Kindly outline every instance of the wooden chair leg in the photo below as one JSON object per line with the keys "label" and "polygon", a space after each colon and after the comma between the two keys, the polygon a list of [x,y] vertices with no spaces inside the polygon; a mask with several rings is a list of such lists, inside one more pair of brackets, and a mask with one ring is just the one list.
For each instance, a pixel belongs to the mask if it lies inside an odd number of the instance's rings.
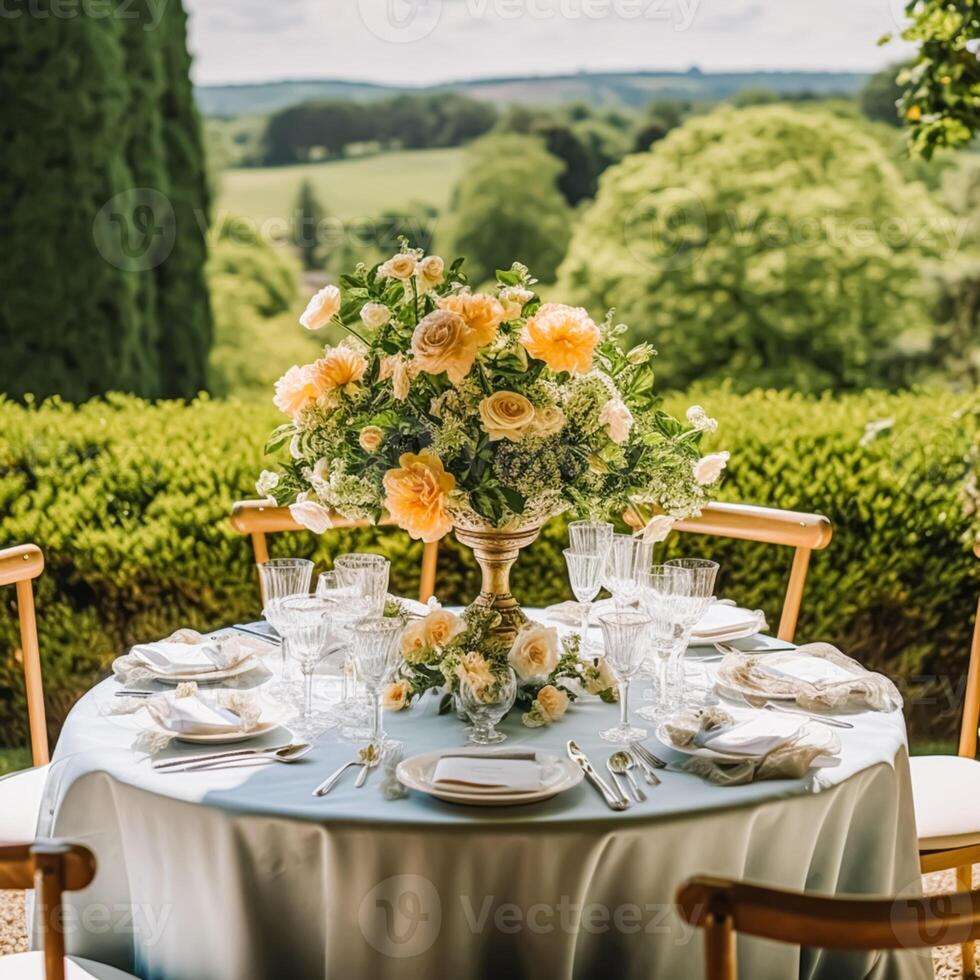
{"label": "wooden chair leg", "polygon": [[[974,978],[976,970],[975,943],[971,941],[961,945],[962,961],[962,974],[964,978]],[[972,890],[972,866],[967,865],[956,869],[957,891]]]}
{"label": "wooden chair leg", "polygon": [[795,551],[777,635],[779,639],[792,642],[794,637],[812,550],[800,546]]}
{"label": "wooden chair leg", "polygon": [[32,584],[30,580],[16,582],[16,590],[21,637],[23,662],[33,762],[36,767],[49,763],[49,749],[47,735],[43,687]]}
{"label": "wooden chair leg", "polygon": [[712,913],[708,918],[705,928],[705,942],[706,980],[737,980],[737,971],[735,953],[735,935],[732,926],[732,920],[729,916]]}

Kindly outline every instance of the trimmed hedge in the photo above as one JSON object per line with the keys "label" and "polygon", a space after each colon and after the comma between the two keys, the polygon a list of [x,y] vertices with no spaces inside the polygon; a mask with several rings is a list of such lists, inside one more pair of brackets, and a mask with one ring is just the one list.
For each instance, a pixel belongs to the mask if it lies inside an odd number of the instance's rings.
{"label": "trimmed hedge", "polygon": [[[112,396],[74,407],[53,400],[34,408],[0,401],[0,547],[33,540],[44,549],[48,568],[38,583],[39,628],[52,733],[79,694],[105,673],[112,659],[128,645],[185,626],[203,628],[259,616],[259,604],[249,541],[232,532],[226,518],[233,500],[254,495],[253,481],[262,464],[262,438],[278,420],[271,405],[200,399],[189,405]],[[724,423],[711,444],[733,451],[722,492],[723,498],[826,513],[836,526],[831,548],[814,556],[798,635],[831,640],[867,663],[912,682],[922,673],[942,677],[914,688],[936,700],[910,702],[910,719],[917,734],[947,735],[954,731],[980,574],[980,564],[971,555],[959,492],[978,419],[976,398],[928,392],[815,399],[770,392],[739,396],[714,389],[667,406],[680,411],[694,399]],[[669,549],[711,554],[723,563],[722,592],[767,612],[776,623],[791,557],[788,549],[675,535]],[[319,539],[305,533],[271,537],[273,553],[311,555],[323,561],[332,553],[367,547],[392,557],[394,590],[410,595],[416,590],[421,545],[394,529],[334,532]],[[561,553],[564,525],[554,520],[515,566],[514,589],[526,605],[545,604],[569,596]],[[0,744],[21,744],[26,735],[13,591],[0,592]],[[447,602],[464,602],[475,593],[479,577],[471,555],[449,540],[440,556],[439,595]],[[866,425],[892,419],[875,434]]]}

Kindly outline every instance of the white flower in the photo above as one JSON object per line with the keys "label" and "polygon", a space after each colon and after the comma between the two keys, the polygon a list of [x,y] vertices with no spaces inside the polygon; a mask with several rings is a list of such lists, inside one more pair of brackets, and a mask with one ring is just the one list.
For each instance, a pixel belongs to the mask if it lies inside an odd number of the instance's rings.
{"label": "white flower", "polygon": [[601,409],[599,417],[600,423],[606,427],[609,437],[614,443],[622,444],[627,441],[634,422],[633,416],[626,404],[620,398],[613,398],[606,402]]}
{"label": "white flower", "polygon": [[293,459],[298,460],[302,458],[301,442],[298,433],[291,438],[289,446],[289,451],[290,455]]}
{"label": "white flower", "polygon": [[320,535],[332,527],[332,521],[328,509],[322,505],[313,501],[305,500],[289,505],[288,509],[294,520],[305,528]]}
{"label": "white flower", "polygon": [[730,453],[726,451],[707,455],[695,463],[693,467],[693,474],[696,481],[703,486],[715,483],[727,465]]}
{"label": "white flower", "polygon": [[500,302],[504,309],[504,320],[508,322],[517,318],[521,315],[524,305],[532,299],[534,295],[533,291],[519,286],[509,286],[500,290],[498,296]]}
{"label": "white flower", "polygon": [[583,676],[583,685],[588,694],[599,695],[606,691],[616,689],[617,681],[608,663],[604,657],[600,657],[589,663],[585,668]]}
{"label": "white flower", "polygon": [[414,254],[408,253],[399,253],[388,260],[379,267],[377,276],[398,279],[404,281],[410,280],[416,270],[417,260]]}
{"label": "white flower", "polygon": [[545,681],[557,665],[559,658],[559,639],[557,629],[532,622],[523,627],[517,635],[508,656],[508,661],[522,682]]}
{"label": "white flower", "polygon": [[325,326],[339,311],[341,307],[341,294],[339,288],[333,285],[327,285],[312,297],[305,311],[300,318],[300,324],[308,330],[318,330]]}
{"label": "white flower", "polygon": [[255,484],[256,490],[259,496],[264,498],[269,497],[278,484],[280,479],[279,474],[273,471],[263,470]]}
{"label": "white flower", "polygon": [[718,421],[708,416],[702,406],[698,405],[693,405],[686,411],[686,416],[687,420],[696,430],[706,432],[713,432],[717,430],[718,426]]}
{"label": "white flower", "polygon": [[374,329],[379,328],[389,322],[391,316],[391,312],[385,304],[371,302],[364,305],[360,311],[360,317],[365,326]]}
{"label": "white flower", "polygon": [[656,515],[647,523],[639,534],[645,544],[658,543],[666,539],[676,522],[676,518],[666,515]]}

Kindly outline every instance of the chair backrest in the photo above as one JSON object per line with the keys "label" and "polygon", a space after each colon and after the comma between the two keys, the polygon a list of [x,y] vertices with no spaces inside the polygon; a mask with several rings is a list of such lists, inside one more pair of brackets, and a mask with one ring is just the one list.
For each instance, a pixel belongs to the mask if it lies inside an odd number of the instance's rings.
{"label": "chair backrest", "polygon": [[[795,551],[777,633],[780,639],[793,641],[812,551],[826,549],[832,537],[832,527],[830,521],[822,515],[749,505],[726,503],[712,503],[704,507],[700,516],[678,520],[672,529],[682,532],[717,536],[792,547]],[[628,513],[625,519],[636,527],[638,521]]]}
{"label": "chair backrest", "polygon": [[780,890],[730,880],[698,876],[681,885],[676,899],[682,919],[705,931],[706,980],[737,980],[735,933],[739,932],[780,942],[810,947],[846,950],[883,950],[921,948],[968,942],[980,938],[980,891],[912,898],[830,898]]}
{"label": "chair backrest", "polygon": [[42,551],[32,543],[0,550],[0,586],[15,585],[19,620],[22,662],[24,675],[33,761],[36,766],[49,762],[49,754],[41,669],[32,582],[43,571],[44,561]]}
{"label": "chair backrest", "polygon": [[63,892],[82,889],[93,881],[96,869],[94,854],[85,847],[54,840],[40,840],[30,844],[0,845],[0,889],[35,889],[37,908],[41,924],[46,980],[65,980],[65,955],[64,918],[61,907]]}
{"label": "chair backrest", "polygon": [[[965,693],[963,714],[961,724],[958,755],[972,759],[976,757],[978,736],[978,726],[980,726],[980,600],[979,598],[975,617]],[[974,545],[974,554],[980,559],[980,541]]]}
{"label": "chair backrest", "polygon": [[[272,533],[305,530],[291,515],[287,507],[279,507],[260,500],[251,500],[234,503],[230,522],[234,529],[251,537],[256,564],[261,564],[269,559],[266,535]],[[438,559],[438,542],[424,544],[421,566],[419,596],[420,601],[425,602],[434,594]],[[339,516],[332,519],[332,528],[359,528],[372,526],[366,521],[350,521]],[[391,525],[392,521],[381,521],[382,524]]]}

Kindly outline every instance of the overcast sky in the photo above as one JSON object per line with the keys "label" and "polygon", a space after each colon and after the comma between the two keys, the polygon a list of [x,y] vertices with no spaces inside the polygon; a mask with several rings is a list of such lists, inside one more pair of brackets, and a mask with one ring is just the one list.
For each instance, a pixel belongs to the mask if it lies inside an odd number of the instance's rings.
{"label": "overcast sky", "polygon": [[904,49],[897,42],[879,49],[876,39],[894,29],[905,0],[184,0],[190,14],[190,42],[195,58],[195,80],[200,83],[235,82],[289,78],[340,78],[403,83],[419,83],[514,74],[551,74],[586,70],[685,69],[695,65],[710,71],[755,69],[872,70],[900,57]]}

